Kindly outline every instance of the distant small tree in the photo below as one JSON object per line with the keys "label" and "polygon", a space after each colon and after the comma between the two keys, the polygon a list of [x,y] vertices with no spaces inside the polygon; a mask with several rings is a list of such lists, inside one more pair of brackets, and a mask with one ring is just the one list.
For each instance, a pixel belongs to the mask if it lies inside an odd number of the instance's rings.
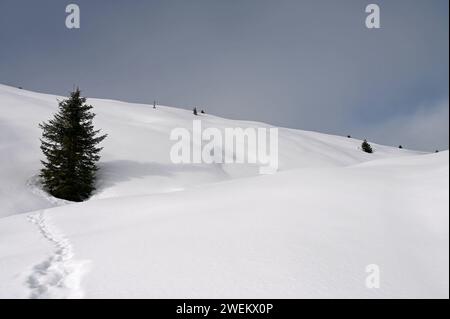
{"label": "distant small tree", "polygon": [[361,146],[363,151],[367,153],[373,153],[373,150],[371,146],[367,141],[366,139],[363,141]]}
{"label": "distant small tree", "polygon": [[195,108],[194,106],[193,113],[193,114],[197,116],[198,115],[197,110],[196,106]]}
{"label": "distant small tree", "polygon": [[153,109],[156,109],[156,101],[154,101],[153,104]]}
{"label": "distant small tree", "polygon": [[400,146],[397,148],[402,149],[403,149],[403,146],[402,145],[398,145]]}
{"label": "distant small tree", "polygon": [[201,113],[201,114],[205,114],[205,112],[202,108]]}
{"label": "distant small tree", "polygon": [[95,189],[95,174],[97,170],[96,162],[100,159],[99,152],[103,149],[97,146],[107,135],[98,136],[99,130],[95,130],[92,121],[95,115],[91,112],[92,106],[86,104],[86,98],[80,96],[80,90],[76,89],[67,100],[59,101],[59,109],[52,119],[39,125],[42,130],[41,148],[46,158],[45,162],[41,161],[43,165],[40,176],[43,182],[44,188],[55,197],[78,202],[87,199]]}

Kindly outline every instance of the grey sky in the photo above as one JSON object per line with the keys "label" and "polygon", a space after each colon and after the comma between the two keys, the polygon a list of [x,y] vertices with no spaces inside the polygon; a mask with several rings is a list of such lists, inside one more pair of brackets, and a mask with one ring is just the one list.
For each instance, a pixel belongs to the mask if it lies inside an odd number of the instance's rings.
{"label": "grey sky", "polygon": [[[428,150],[448,148],[449,45],[448,38],[448,0],[398,0],[394,1],[332,0],[146,0],[123,1],[87,0],[72,1],[81,7],[81,30],[65,29],[65,6],[71,2],[58,0],[0,0],[0,83],[21,86],[27,89],[65,95],[76,83],[88,97],[111,98],[129,101],[151,103],[155,99],[162,104],[189,108],[197,106],[217,115],[240,119],[260,120],[277,125],[359,137],[385,144]],[[381,8],[381,30],[368,30],[365,26],[365,5],[376,2]]]}

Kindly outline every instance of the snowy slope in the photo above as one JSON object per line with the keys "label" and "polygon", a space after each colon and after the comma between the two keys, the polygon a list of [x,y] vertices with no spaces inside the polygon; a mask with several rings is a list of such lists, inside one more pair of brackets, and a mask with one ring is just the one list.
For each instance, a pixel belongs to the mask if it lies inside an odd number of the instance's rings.
{"label": "snowy slope", "polygon": [[[169,140],[170,131],[177,127],[183,127],[192,131],[192,120],[197,118],[190,111],[169,107],[158,106],[156,110],[149,105],[134,104],[108,100],[88,99],[88,103],[92,104],[97,115],[95,124],[110,136],[103,143],[99,190],[93,198],[99,198],[168,192],[183,189],[195,185],[257,175],[257,167],[249,165],[175,165],[171,163],[169,156],[170,147],[175,143]],[[41,166],[39,161],[42,157],[39,140],[41,133],[38,124],[51,118],[57,109],[57,100],[64,97],[36,93],[0,85],[0,180],[6,181],[0,184],[0,217],[57,205],[43,196],[35,186],[35,177]],[[318,167],[341,167],[379,158],[414,154],[414,152],[376,145],[376,154],[367,154],[359,151],[361,140],[310,132],[280,128],[279,134],[279,159],[281,171],[295,168]],[[261,123],[228,120],[210,115],[201,116],[203,127],[267,127]]]}
{"label": "snowy slope", "polygon": [[[169,131],[176,127],[191,128],[193,116],[190,111],[160,106],[155,110],[150,106],[105,100],[89,99],[97,114],[96,125],[108,134],[101,163],[102,170],[97,193],[90,201],[76,204],[50,198],[40,191],[35,178],[40,160],[38,123],[48,119],[56,109],[56,97],[0,86],[0,210],[0,266],[0,297],[32,298],[161,297],[286,297],[290,298],[311,297],[448,297],[448,205],[448,151],[430,155],[377,145],[373,155],[359,151],[360,140],[283,128],[279,130],[280,172],[269,176],[258,176],[256,167],[249,165],[173,165],[169,159]],[[206,115],[202,117],[203,126],[226,127],[266,126],[265,124],[236,121]],[[365,267],[370,264],[380,265],[380,289],[367,289]]]}

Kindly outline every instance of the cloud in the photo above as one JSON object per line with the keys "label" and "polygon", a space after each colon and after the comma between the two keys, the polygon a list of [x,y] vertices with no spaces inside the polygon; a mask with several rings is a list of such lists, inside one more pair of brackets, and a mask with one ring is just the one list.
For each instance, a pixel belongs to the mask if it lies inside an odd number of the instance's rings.
{"label": "cloud", "polygon": [[409,115],[398,116],[371,126],[366,132],[368,138],[376,142],[390,142],[391,145],[401,145],[406,148],[429,151],[449,149],[449,100],[446,99],[432,105],[426,106],[419,106],[415,112]]}
{"label": "cloud", "polygon": [[0,51],[0,83],[7,83],[37,91],[65,95],[76,83],[88,97],[116,99],[144,103],[158,103],[191,109],[196,106],[206,109],[208,113],[231,118],[261,121],[280,126],[344,135],[348,134],[376,139],[381,144],[405,144],[413,148],[426,149],[448,147],[448,123],[442,123],[438,106],[419,108],[425,102],[448,98],[449,61],[448,0],[378,0],[381,10],[381,30],[366,29],[365,22],[367,1],[357,0],[281,0],[211,1],[207,0],[175,1],[162,0],[123,2],[77,0],[81,10],[81,29],[71,33],[64,25],[64,4],[55,5],[55,1],[1,0],[0,15],[0,43],[6,43]]}

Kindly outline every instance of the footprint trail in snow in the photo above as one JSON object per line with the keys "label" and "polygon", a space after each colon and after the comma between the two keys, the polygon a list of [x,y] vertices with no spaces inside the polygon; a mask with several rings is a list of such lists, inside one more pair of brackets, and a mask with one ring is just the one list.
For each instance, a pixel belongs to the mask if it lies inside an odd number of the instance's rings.
{"label": "footprint trail in snow", "polygon": [[36,224],[41,234],[55,246],[54,253],[44,261],[32,267],[31,272],[26,281],[27,285],[30,290],[29,298],[35,299],[44,298],[83,298],[83,291],[81,287],[81,278],[86,271],[87,261],[75,261],[73,258],[74,255],[72,246],[67,238],[66,238],[49,223],[48,216],[44,210],[28,216],[29,221]]}

